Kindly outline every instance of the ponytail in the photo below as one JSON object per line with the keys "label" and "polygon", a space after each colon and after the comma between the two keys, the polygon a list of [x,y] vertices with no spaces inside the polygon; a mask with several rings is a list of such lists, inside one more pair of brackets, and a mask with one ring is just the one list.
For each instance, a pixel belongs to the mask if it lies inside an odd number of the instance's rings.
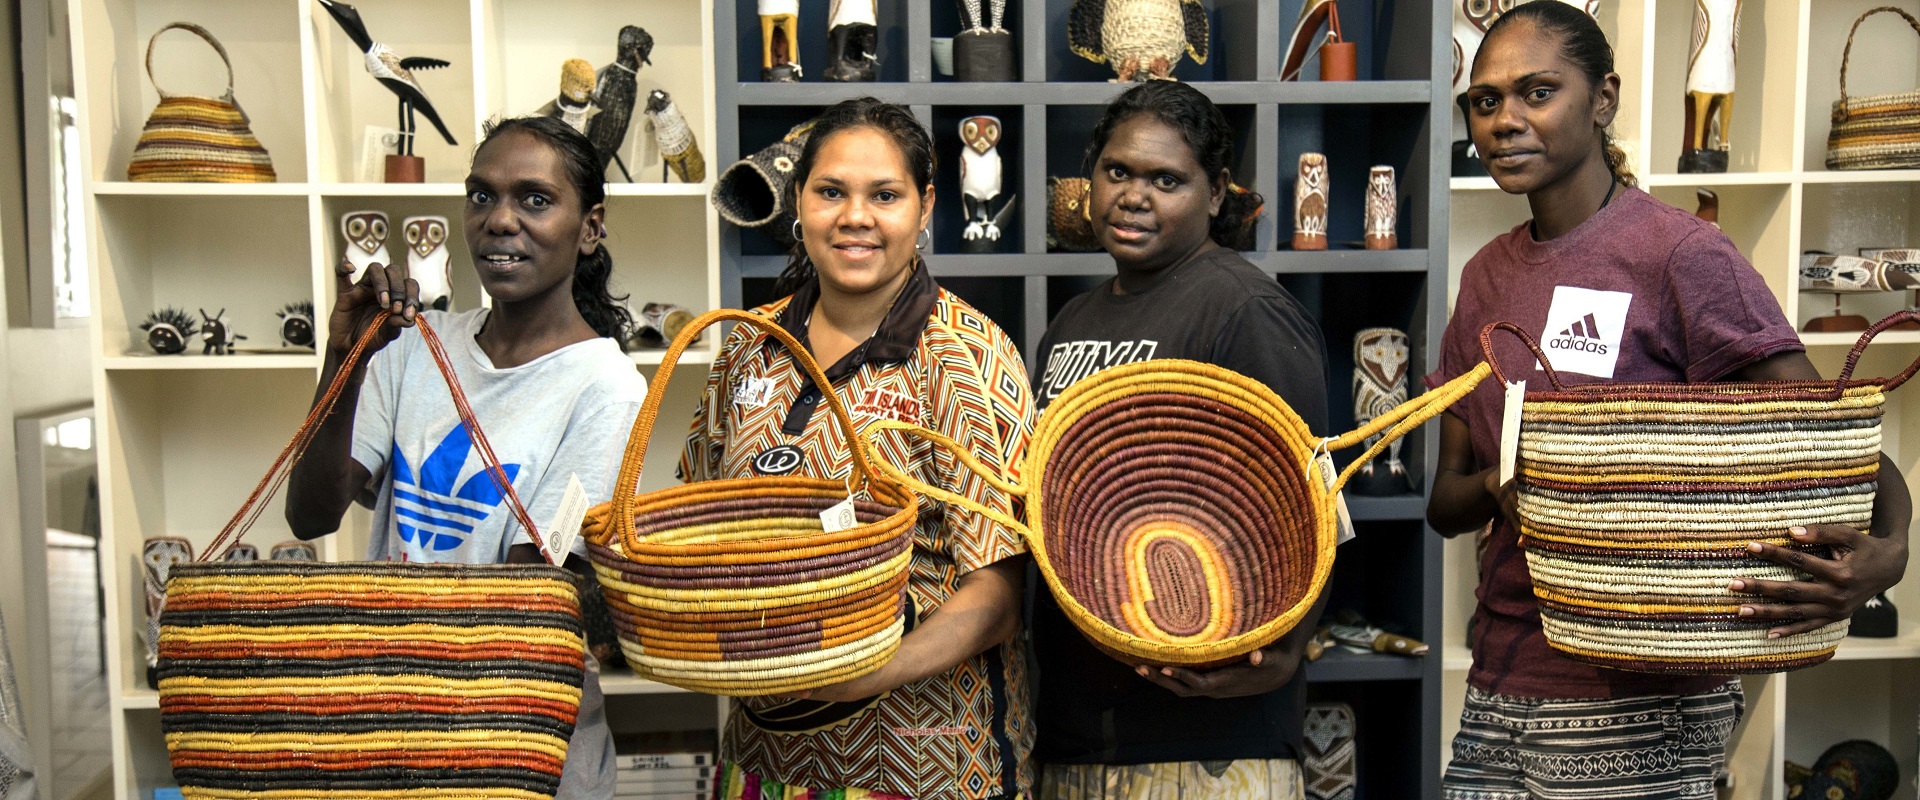
{"label": "ponytail", "polygon": [[1606,164],[1614,177],[1621,185],[1628,187],[1638,187],[1637,179],[1630,167],[1626,153],[1612,136],[1603,130],[1601,134],[1603,153]]}
{"label": "ponytail", "polygon": [[577,260],[572,281],[572,297],[578,310],[586,322],[600,336],[614,339],[624,352],[626,345],[625,341],[632,329],[632,315],[623,302],[628,299],[628,295],[612,296],[609,285],[613,269],[612,258],[604,245],[596,244],[594,252]]}

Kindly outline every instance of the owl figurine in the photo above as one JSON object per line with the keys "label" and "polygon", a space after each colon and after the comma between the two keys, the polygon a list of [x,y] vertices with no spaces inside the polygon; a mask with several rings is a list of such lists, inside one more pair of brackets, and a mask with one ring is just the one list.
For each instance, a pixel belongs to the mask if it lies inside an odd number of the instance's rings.
{"label": "owl figurine", "polygon": [[1397,196],[1394,167],[1389,166],[1373,166],[1370,171],[1367,190],[1364,223],[1364,247],[1370,250],[1391,250],[1397,248]]}
{"label": "owl figurine", "polygon": [[247,562],[259,560],[260,555],[257,547],[251,544],[241,543],[235,543],[225,551],[220,560],[227,562]]}
{"label": "owl figurine", "polygon": [[664,162],[663,183],[665,179],[664,171],[669,170],[684,183],[696,184],[704,181],[706,165],[703,155],[687,121],[667,92],[656,89],[649,93],[644,112],[649,127],[652,131],[658,151]]}
{"label": "owl figurine", "polygon": [[383,212],[369,210],[348,212],[341,217],[341,231],[345,239],[345,256],[354,268],[351,280],[358,281],[364,273],[369,264],[377,263],[388,266],[392,263],[386,244],[389,232],[388,216]]}
{"label": "owl figurine", "polygon": [[296,561],[315,562],[319,560],[317,550],[313,544],[300,541],[288,541],[274,545],[270,551],[269,559],[277,561]]}
{"label": "owl figurine", "polygon": [[1295,189],[1295,229],[1291,245],[1294,250],[1327,250],[1328,177],[1326,157],[1320,153],[1307,152],[1300,155]]}
{"label": "owl figurine", "polygon": [[446,244],[448,233],[448,221],[444,216],[431,215],[407,217],[403,221],[403,230],[408,249],[408,275],[418,283],[422,306],[445,311],[450,305],[450,259]]}
{"label": "owl figurine", "polygon": [[1357,788],[1356,734],[1355,716],[1351,707],[1344,702],[1310,703],[1305,709],[1302,731],[1306,752],[1300,760],[1301,778],[1306,785],[1305,796],[1311,800],[1354,800]]}
{"label": "owl figurine", "polygon": [[143,585],[147,612],[147,623],[144,637],[146,662],[150,670],[157,666],[161,615],[164,611],[167,580],[174,565],[193,561],[194,551],[192,543],[184,538],[168,536],[148,537],[143,543],[142,554]]}
{"label": "owl figurine", "polygon": [[1115,83],[1149,79],[1172,80],[1172,72],[1184,53],[1198,64],[1205,64],[1209,54],[1209,24],[1207,11],[1200,0],[1075,0],[1067,22],[1071,52],[1096,63],[1109,63],[1116,71]]}
{"label": "owl figurine", "polygon": [[[1409,340],[1405,333],[1392,328],[1367,328],[1355,336],[1353,385],[1354,417],[1357,425],[1363,425],[1387,413],[1408,399],[1407,373],[1410,360]],[[1364,463],[1348,486],[1353,493],[1372,496],[1396,496],[1414,493],[1414,489],[1410,475],[1400,457],[1400,442],[1396,441],[1389,445],[1385,458]],[[1370,447],[1378,437],[1374,437],[1365,444]]]}
{"label": "owl figurine", "polygon": [[960,135],[964,145],[960,155],[961,179],[961,203],[969,221],[962,235],[963,249],[972,252],[991,252],[996,249],[1002,233],[1001,227],[1013,207],[1015,198],[1010,197],[995,211],[992,207],[1002,190],[1002,161],[997,149],[1002,133],[1002,123],[997,117],[982,115],[965,118],[960,124]]}

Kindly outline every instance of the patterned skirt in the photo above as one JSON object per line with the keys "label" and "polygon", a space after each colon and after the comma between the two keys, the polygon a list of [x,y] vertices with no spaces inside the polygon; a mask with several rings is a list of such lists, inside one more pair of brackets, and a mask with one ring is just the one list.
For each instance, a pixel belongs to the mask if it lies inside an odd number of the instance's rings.
{"label": "patterned skirt", "polygon": [[724,763],[717,789],[717,800],[912,800],[902,795],[856,788],[840,788],[822,789],[784,784],[777,780],[759,775],[743,768],[736,761]]}

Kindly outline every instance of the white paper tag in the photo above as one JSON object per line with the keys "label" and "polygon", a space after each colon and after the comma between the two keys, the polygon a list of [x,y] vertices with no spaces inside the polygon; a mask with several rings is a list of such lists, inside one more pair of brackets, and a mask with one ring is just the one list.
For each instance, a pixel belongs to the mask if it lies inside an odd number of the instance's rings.
{"label": "white paper tag", "polygon": [[1512,480],[1515,474],[1520,436],[1521,415],[1526,389],[1526,380],[1506,383],[1500,446],[1500,482],[1503,486]]}
{"label": "white paper tag", "polygon": [[576,475],[570,474],[568,484],[558,509],[553,519],[543,533],[546,550],[542,553],[552,565],[563,565],[579,532],[589,505],[587,496]]}
{"label": "white paper tag", "polygon": [[824,533],[832,533],[849,529],[858,525],[853,497],[848,498],[819,513]]}
{"label": "white paper tag", "polygon": [[361,182],[376,183],[384,181],[385,171],[385,156],[398,153],[397,145],[400,140],[400,133],[397,129],[386,127],[369,125],[364,127],[360,155],[359,171]]}
{"label": "white paper tag", "polygon": [[772,379],[762,378],[746,378],[735,389],[732,400],[734,405],[745,408],[758,408],[766,405],[770,400],[775,384]]}
{"label": "white paper tag", "polygon": [[[1336,515],[1337,533],[1336,546],[1356,538],[1356,533],[1343,492],[1338,492],[1333,497]],[[1329,452],[1321,450],[1314,462],[1325,488],[1331,490],[1338,477],[1338,472]]]}

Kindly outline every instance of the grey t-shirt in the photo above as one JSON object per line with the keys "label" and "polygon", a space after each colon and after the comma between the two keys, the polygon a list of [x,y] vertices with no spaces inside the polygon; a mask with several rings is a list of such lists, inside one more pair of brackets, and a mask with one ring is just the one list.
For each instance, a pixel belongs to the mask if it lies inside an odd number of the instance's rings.
{"label": "grey t-shirt", "polygon": [[[504,562],[511,545],[530,542],[483,465],[423,339],[416,329],[407,331],[372,358],[363,383],[354,421],[352,457],[371,472],[378,487],[368,559],[490,564]],[[427,310],[423,315],[439,334],[468,401],[518,495],[537,527],[551,523],[571,476],[577,476],[591,504],[609,500],[629,431],[646,393],[646,381],[611,339],[600,338],[568,346],[519,367],[496,369],[474,339],[490,312],[481,309],[455,314]],[[557,800],[595,800],[612,797],[615,781],[613,749],[595,667],[589,673]],[[572,552],[585,556],[584,544],[576,540]]]}

